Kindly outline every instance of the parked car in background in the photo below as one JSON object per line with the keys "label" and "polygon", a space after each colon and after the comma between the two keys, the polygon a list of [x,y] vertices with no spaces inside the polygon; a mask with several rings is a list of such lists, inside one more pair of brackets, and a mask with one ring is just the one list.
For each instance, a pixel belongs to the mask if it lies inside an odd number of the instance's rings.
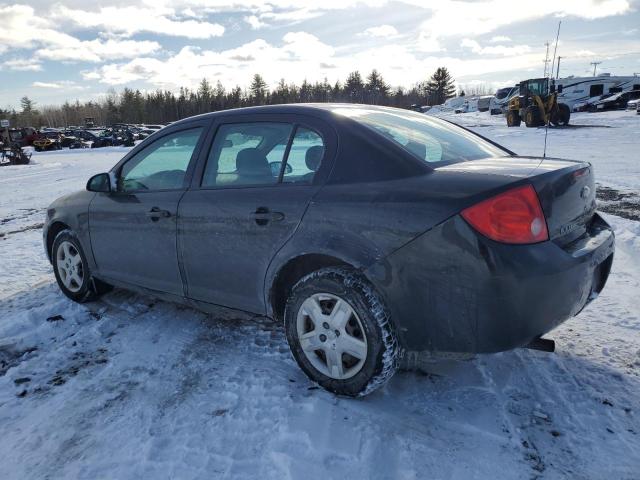
{"label": "parked car in background", "polygon": [[479,96],[477,103],[477,110],[481,112],[489,111],[490,110],[491,102],[492,98],[493,100],[493,95],[485,95],[480,97]]}
{"label": "parked car in background", "polygon": [[628,101],[626,109],[629,110],[637,110],[640,105],[640,96],[639,98]]}
{"label": "parked car in background", "polygon": [[640,90],[632,90],[630,91],[622,92],[614,94],[604,99],[590,105],[590,111],[600,111],[618,109],[625,109],[629,100],[633,100],[640,99]]}
{"label": "parked car in background", "polygon": [[213,312],[221,306],[284,320],[286,337],[296,362],[311,379],[334,393],[352,396],[368,394],[385,383],[396,370],[402,351],[488,353],[541,344],[540,336],[581,311],[604,288],[614,253],[614,232],[597,213],[593,169],[587,162],[522,157],[452,123],[408,110],[352,104],[299,104],[228,110],[192,117],[172,124],[137,145],[108,172],[89,178],[87,189],[58,199],[48,207],[43,232],[44,245],[61,291],[77,303],[93,299],[112,285],[144,292]]}
{"label": "parked car in background", "polygon": [[59,150],[62,148],[61,139],[61,135],[58,131],[52,130],[47,131],[39,133],[37,137],[33,140],[32,144],[35,150],[39,152],[42,151]]}
{"label": "parked car in background", "polygon": [[574,103],[573,108],[573,112],[582,112],[589,111],[594,104],[601,101],[614,95],[612,92],[605,94],[590,98],[586,100]]}

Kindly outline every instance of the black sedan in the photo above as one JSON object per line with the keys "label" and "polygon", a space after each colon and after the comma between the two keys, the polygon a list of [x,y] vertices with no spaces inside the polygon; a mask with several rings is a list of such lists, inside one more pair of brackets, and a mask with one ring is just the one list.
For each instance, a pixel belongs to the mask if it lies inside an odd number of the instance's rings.
{"label": "black sedan", "polygon": [[595,103],[590,106],[590,111],[598,111],[619,109],[620,110],[626,109],[628,101],[640,99],[640,90],[632,90],[630,91],[622,92],[614,94]]}
{"label": "black sedan", "polygon": [[353,105],[326,104],[258,107],[207,114],[175,122],[136,146],[109,172],[91,177],[85,190],[59,199],[48,208],[43,241],[62,292],[78,303],[91,300],[115,285],[212,311],[224,307],[282,319],[294,358],[310,378],[332,392],[351,396],[368,394],[392,376],[404,351],[491,353],[534,344],[542,335],[581,311],[605,286],[615,249],[612,230],[596,211],[594,178],[591,165],[585,162],[521,157],[467,130],[420,113],[389,108]]}

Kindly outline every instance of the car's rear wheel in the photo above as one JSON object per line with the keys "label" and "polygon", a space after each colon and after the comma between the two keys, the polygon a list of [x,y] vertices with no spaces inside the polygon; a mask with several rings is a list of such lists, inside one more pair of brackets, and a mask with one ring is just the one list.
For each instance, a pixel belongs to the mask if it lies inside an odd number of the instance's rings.
{"label": "car's rear wheel", "polygon": [[109,290],[110,286],[91,277],[91,273],[86,258],[79,241],[74,233],[70,230],[62,230],[56,237],[53,244],[51,257],[55,276],[59,287],[64,294],[72,300],[81,303],[91,301],[101,294]]}
{"label": "car's rear wheel", "polygon": [[294,357],[301,368],[312,380],[333,393],[349,396],[359,396],[368,394],[386,383],[397,370],[399,347],[387,310],[374,288],[361,276],[350,270],[342,268],[325,268],[305,276],[293,287],[285,309],[285,326],[287,338]]}

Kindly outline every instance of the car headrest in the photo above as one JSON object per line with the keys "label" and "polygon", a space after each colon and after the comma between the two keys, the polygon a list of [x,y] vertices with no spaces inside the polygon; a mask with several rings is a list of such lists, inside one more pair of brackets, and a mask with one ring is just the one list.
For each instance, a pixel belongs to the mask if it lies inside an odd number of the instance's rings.
{"label": "car headrest", "polygon": [[422,143],[415,141],[409,141],[405,146],[405,148],[415,155],[421,159],[425,159],[427,151],[426,149],[426,145]]}
{"label": "car headrest", "polygon": [[324,153],[324,146],[312,146],[306,151],[305,158],[305,162],[308,169],[312,171],[317,171],[320,166],[321,161]]}
{"label": "car headrest", "polygon": [[271,171],[267,158],[256,148],[247,148],[238,152],[236,159],[236,170],[239,175],[244,175],[253,176],[257,175],[264,176],[264,175],[271,176]]}

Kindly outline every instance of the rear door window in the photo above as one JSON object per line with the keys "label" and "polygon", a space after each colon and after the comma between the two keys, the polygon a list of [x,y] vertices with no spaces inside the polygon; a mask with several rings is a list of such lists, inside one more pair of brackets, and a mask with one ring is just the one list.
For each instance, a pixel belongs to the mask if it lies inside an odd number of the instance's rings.
{"label": "rear door window", "polygon": [[286,151],[286,147],[293,131],[293,125],[288,123],[264,122],[227,124],[219,127],[209,154],[201,186],[206,187],[236,187],[254,185],[268,185],[277,183]]}
{"label": "rear door window", "polygon": [[325,146],[321,135],[311,129],[291,123],[265,122],[222,124],[216,133],[206,164],[201,186],[207,188],[239,187],[257,185],[271,185],[279,183],[296,184],[311,184],[324,158]]}
{"label": "rear door window", "polygon": [[283,174],[283,183],[311,183],[316,173],[319,169],[324,156],[325,147],[322,137],[316,132],[307,128],[301,127],[297,127],[287,159],[287,165]]}

